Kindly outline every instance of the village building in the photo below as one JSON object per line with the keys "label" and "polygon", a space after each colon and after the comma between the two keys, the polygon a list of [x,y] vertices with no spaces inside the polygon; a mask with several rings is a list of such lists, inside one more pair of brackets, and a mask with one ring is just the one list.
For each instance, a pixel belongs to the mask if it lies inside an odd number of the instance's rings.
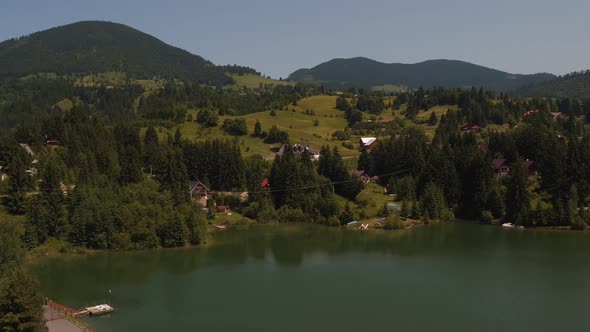
{"label": "village building", "polygon": [[564,120],[568,118],[568,115],[564,113],[560,112],[551,112],[551,114],[554,120],[556,121],[560,120]]}
{"label": "village building", "polygon": [[[510,164],[507,159],[494,159],[491,163],[491,167],[494,171],[498,178],[502,178],[508,176],[512,168]],[[530,177],[534,177],[538,175],[538,171],[537,164],[531,160],[527,159],[522,162],[522,167],[524,168],[526,175]]]}
{"label": "village building", "polygon": [[27,154],[33,158],[37,157],[36,156],[35,152],[31,149],[29,145],[25,143],[19,143],[19,146],[23,149],[24,149]]}
{"label": "village building", "polygon": [[189,190],[191,201],[195,204],[199,204],[204,207],[208,206],[207,205],[207,201],[209,197],[210,190],[203,183],[199,181],[191,181],[189,185]]}
{"label": "village building", "polygon": [[471,133],[475,133],[479,131],[482,128],[477,125],[472,123],[464,123],[459,126],[459,130],[462,132]]}
{"label": "village building", "polygon": [[527,159],[525,160],[524,160],[522,164],[526,174],[530,177],[536,177],[538,174],[538,170],[537,165],[534,161]]}
{"label": "village building", "polygon": [[301,156],[302,155],[305,150],[309,153],[312,160],[318,160],[320,157],[320,150],[314,149],[309,146],[305,144],[283,144],[279,150],[278,155],[282,156],[288,148],[292,149],[293,154],[297,156]]}
{"label": "village building", "polygon": [[510,171],[511,167],[510,163],[505,159],[493,159],[491,163],[491,167],[497,176],[498,178],[502,178],[508,175]]}
{"label": "village building", "polygon": [[378,139],[375,137],[362,137],[364,138],[360,138],[360,142],[359,143],[361,148],[363,148],[370,149],[378,144]]}
{"label": "village building", "polygon": [[46,139],[45,145],[48,146],[60,146],[60,141],[55,139],[48,139],[47,141]]}
{"label": "village building", "polygon": [[538,113],[542,111],[539,110],[528,110],[530,111],[526,111],[523,115],[523,117],[527,117]]}
{"label": "village building", "polygon": [[61,190],[63,195],[66,196],[73,192],[76,186],[74,185],[67,185],[62,182],[60,182],[60,190]]}
{"label": "village building", "polygon": [[383,124],[388,123],[393,121],[392,119],[388,118],[381,118],[383,119],[379,119],[377,122],[381,124]]}
{"label": "village building", "polygon": [[370,182],[371,178],[362,170],[355,170],[351,172],[352,177],[357,178],[363,182],[364,184],[368,184]]}

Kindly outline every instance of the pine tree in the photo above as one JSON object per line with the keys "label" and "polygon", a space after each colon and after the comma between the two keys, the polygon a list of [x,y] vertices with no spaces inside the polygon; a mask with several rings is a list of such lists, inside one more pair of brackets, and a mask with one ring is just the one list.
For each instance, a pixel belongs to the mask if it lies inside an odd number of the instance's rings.
{"label": "pine tree", "polygon": [[579,203],[579,198],[577,189],[575,185],[572,185],[570,189],[568,200],[567,209],[567,217],[572,229],[582,230],[585,229],[586,225],[584,218],[580,214],[578,205]]}
{"label": "pine tree", "polygon": [[10,171],[8,194],[6,201],[6,205],[11,213],[16,214],[21,214],[25,212],[25,193],[31,188],[32,184],[31,177],[26,173],[24,160],[24,156],[22,154],[18,154],[13,160]]}
{"label": "pine tree", "polygon": [[261,124],[259,120],[256,120],[256,122],[254,128],[254,136],[257,137],[261,137],[262,135],[262,129]]}
{"label": "pine tree", "polygon": [[10,275],[0,282],[0,313],[0,328],[4,331],[19,331],[28,332],[39,331],[43,325],[42,308],[43,301],[38,292],[38,284],[26,273],[21,268],[16,271],[12,271]]}
{"label": "pine tree", "polygon": [[366,174],[370,176],[373,175],[373,159],[370,154],[368,150],[369,149],[363,148],[359,157],[357,167],[358,170],[363,170]]}
{"label": "pine tree", "polygon": [[170,191],[175,205],[178,206],[189,202],[189,190],[188,186],[189,182],[188,174],[182,156],[181,152],[169,146],[161,179],[162,188]]}
{"label": "pine tree", "polygon": [[187,218],[188,237],[189,241],[192,245],[196,245],[203,244],[207,242],[208,234],[206,222],[202,215],[198,215],[192,211]]}
{"label": "pine tree", "polygon": [[24,239],[26,247],[30,249],[35,247],[40,244],[44,243],[49,236],[49,232],[47,223],[43,220],[43,216],[46,215],[43,204],[40,201],[38,197],[33,197],[30,202],[29,207],[27,212],[27,216],[25,226],[25,232]]}
{"label": "pine tree", "polygon": [[[42,210],[44,212],[40,214],[40,218],[46,226],[47,236],[50,237],[60,238],[65,233],[65,223],[63,205],[63,195],[60,184],[63,171],[56,157],[50,157],[46,162],[42,174],[42,181],[40,185]],[[39,243],[43,243],[44,241],[39,240]]]}
{"label": "pine tree", "polygon": [[428,124],[431,126],[435,126],[437,124],[438,120],[436,115],[434,111],[432,111],[428,121]]}
{"label": "pine tree", "polygon": [[512,165],[511,174],[508,180],[506,195],[506,220],[519,225],[527,224],[530,207],[530,195],[527,189],[527,177],[521,161],[518,161]]}

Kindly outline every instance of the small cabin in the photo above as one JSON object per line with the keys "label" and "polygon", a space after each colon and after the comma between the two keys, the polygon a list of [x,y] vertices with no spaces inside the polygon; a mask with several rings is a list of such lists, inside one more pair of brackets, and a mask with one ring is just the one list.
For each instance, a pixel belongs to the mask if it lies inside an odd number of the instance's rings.
{"label": "small cabin", "polygon": [[191,181],[189,185],[189,191],[192,203],[199,204],[205,208],[207,205],[207,201],[209,198],[209,194],[210,190],[203,183],[199,181]]}
{"label": "small cabin", "polygon": [[498,178],[502,178],[508,175],[510,171],[511,167],[510,163],[505,159],[493,159],[491,163],[491,167],[497,176]]}
{"label": "small cabin", "polygon": [[479,131],[482,128],[477,125],[472,123],[464,123],[459,126],[459,130],[462,132],[471,133],[475,133]]}
{"label": "small cabin", "polygon": [[362,139],[361,137],[359,143],[361,148],[371,149],[373,147],[378,144],[378,139],[375,137],[363,137]]}
{"label": "small cabin", "polygon": [[294,155],[299,156],[301,156],[306,150],[309,154],[311,159],[314,160],[318,160],[320,157],[320,150],[311,148],[309,145],[303,144],[283,144],[280,148],[277,154],[281,156],[285,153],[286,149],[291,149]]}

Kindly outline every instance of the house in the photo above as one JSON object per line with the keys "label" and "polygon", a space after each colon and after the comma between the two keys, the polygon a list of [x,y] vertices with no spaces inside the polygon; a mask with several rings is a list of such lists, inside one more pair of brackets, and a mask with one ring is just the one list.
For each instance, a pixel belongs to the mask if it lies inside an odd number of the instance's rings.
{"label": "house", "polygon": [[314,149],[309,146],[305,144],[283,144],[279,150],[278,155],[282,156],[288,148],[292,149],[293,154],[297,156],[301,156],[304,151],[307,151],[309,153],[312,160],[318,160],[320,157],[320,150]]}
{"label": "house", "polygon": [[537,165],[534,161],[527,159],[525,160],[524,160],[522,164],[526,174],[531,177],[534,177],[538,175],[538,170]]}
{"label": "house", "polygon": [[363,182],[364,184],[368,184],[370,181],[371,180],[369,176],[362,170],[353,170],[351,174],[353,178],[357,178]]}
{"label": "house", "polygon": [[390,122],[393,121],[392,119],[388,118],[381,118],[383,119],[379,119],[377,122],[381,124],[385,124]]}
{"label": "house", "polygon": [[562,120],[566,120],[568,117],[568,115],[564,113],[560,112],[551,112],[551,114],[553,118],[555,121]]}
{"label": "house", "polygon": [[67,185],[62,182],[60,182],[60,189],[62,192],[64,196],[66,196],[74,190],[76,186],[74,185]]}
{"label": "house", "polygon": [[224,213],[230,210],[225,206],[215,206],[215,211],[218,213]]}
{"label": "house", "polygon": [[360,138],[360,147],[363,148],[371,149],[374,146],[378,144],[378,139],[374,137],[362,137],[364,138]]}
{"label": "house", "polygon": [[7,170],[5,166],[0,166],[0,182],[4,182],[7,178],[8,177],[6,173]]}
{"label": "house", "polygon": [[539,110],[530,110],[526,112],[523,115],[523,117],[527,117],[538,113],[541,111]]}
{"label": "house", "polygon": [[55,139],[48,139],[47,141],[46,139],[45,145],[48,146],[60,146],[60,141]]}
{"label": "house", "polygon": [[511,167],[509,162],[505,159],[493,159],[491,163],[491,167],[498,177],[498,178],[502,178],[508,175],[510,171]]}
{"label": "house", "polygon": [[192,203],[199,204],[205,208],[207,205],[207,201],[209,198],[209,193],[210,191],[202,182],[198,181],[191,181],[189,185],[189,191]]}
{"label": "house", "polygon": [[[499,178],[502,178],[506,176],[510,173],[511,167],[510,163],[505,159],[493,159],[491,165],[492,168]],[[522,166],[525,171],[526,175],[530,177],[534,177],[538,175],[538,170],[537,165],[534,161],[527,159],[522,162]]]}
{"label": "house", "polygon": [[33,150],[32,150],[28,144],[24,143],[19,143],[19,146],[25,150],[27,154],[34,158],[36,157],[36,155]]}
{"label": "house", "polygon": [[459,129],[461,132],[474,133],[478,132],[481,128],[475,124],[471,123],[464,123],[459,126]]}

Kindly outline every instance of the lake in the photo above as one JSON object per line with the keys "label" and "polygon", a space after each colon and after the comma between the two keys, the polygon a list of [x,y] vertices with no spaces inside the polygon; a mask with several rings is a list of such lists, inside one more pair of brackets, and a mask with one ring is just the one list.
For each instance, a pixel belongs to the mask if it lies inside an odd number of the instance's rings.
{"label": "lake", "polygon": [[41,283],[43,295],[74,308],[110,302],[118,311],[107,317],[86,317],[85,321],[99,332],[140,331],[498,331],[590,331],[590,233],[520,230],[461,223],[425,226],[407,231],[354,231],[310,225],[259,226],[216,233],[211,247],[47,258],[31,268]]}

